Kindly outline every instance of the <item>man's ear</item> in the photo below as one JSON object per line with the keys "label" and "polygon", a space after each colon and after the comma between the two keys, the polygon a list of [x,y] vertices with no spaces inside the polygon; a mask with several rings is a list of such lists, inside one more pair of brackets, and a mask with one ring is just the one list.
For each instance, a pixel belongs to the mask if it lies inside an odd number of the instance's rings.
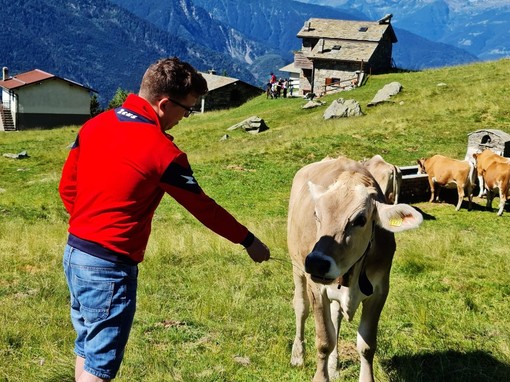
{"label": "man's ear", "polygon": [[158,115],[159,116],[161,117],[166,111],[167,113],[166,108],[168,107],[169,99],[165,97],[160,99],[156,102],[157,109],[156,111]]}

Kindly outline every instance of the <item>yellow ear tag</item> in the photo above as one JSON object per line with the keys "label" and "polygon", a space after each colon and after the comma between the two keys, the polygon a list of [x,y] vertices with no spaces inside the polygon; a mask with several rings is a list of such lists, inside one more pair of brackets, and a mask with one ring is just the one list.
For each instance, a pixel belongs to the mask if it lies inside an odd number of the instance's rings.
{"label": "yellow ear tag", "polygon": [[391,226],[400,227],[402,225],[403,221],[404,220],[400,217],[396,217],[398,218],[391,218],[390,220],[390,224]]}

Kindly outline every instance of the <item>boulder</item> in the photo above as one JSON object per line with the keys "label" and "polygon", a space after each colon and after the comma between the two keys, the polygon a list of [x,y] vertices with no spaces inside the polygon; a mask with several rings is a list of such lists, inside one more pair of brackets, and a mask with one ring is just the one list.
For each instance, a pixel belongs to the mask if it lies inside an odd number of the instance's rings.
{"label": "boulder", "polygon": [[29,158],[29,156],[25,150],[18,153],[17,154],[11,153],[4,153],[3,156],[7,158],[16,159],[20,159]]}
{"label": "boulder", "polygon": [[386,85],[381,89],[378,91],[373,99],[368,105],[369,106],[374,106],[380,103],[388,101],[391,97],[397,94],[401,91],[402,87],[402,85],[398,82],[393,82]]}
{"label": "boulder", "polygon": [[247,132],[253,134],[257,134],[261,132],[269,129],[262,118],[255,116],[249,118],[232,126],[226,130],[231,131],[238,129],[242,129]]}
{"label": "boulder", "polygon": [[342,98],[337,99],[339,100],[334,100],[324,113],[323,118],[326,120],[332,118],[338,118],[358,116],[364,115],[363,114],[359,103],[353,99],[345,100]]}
{"label": "boulder", "polygon": [[309,109],[324,105],[326,103],[321,101],[316,101],[310,100],[310,101],[306,103],[306,104],[302,106],[302,109]]}

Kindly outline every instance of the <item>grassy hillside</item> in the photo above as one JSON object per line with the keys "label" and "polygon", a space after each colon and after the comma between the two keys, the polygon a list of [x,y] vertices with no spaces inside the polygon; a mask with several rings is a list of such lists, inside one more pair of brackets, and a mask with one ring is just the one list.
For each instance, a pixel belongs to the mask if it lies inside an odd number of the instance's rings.
{"label": "grassy hillside", "polygon": [[[418,158],[438,153],[461,159],[466,154],[467,134],[484,127],[510,131],[510,114],[507,95],[510,82],[510,59],[495,62],[412,73],[399,73],[369,77],[366,87],[322,98],[328,103],[339,97],[357,99],[366,115],[357,118],[323,121],[325,107],[303,111],[303,99],[266,100],[263,95],[236,109],[191,116],[173,130],[176,144],[187,152],[201,186],[271,246],[273,260],[260,265],[253,263],[242,249],[207,231],[170,198],[165,198],[157,212],[145,261],[140,266],[138,311],[119,381],[221,381],[234,382],[311,381],[315,363],[312,319],[307,326],[308,359],[302,370],[290,367],[290,353],[294,332],[292,269],[286,253],[286,211],[293,174],[304,165],[327,156],[345,155],[357,160],[380,153],[387,161],[400,165],[413,165]],[[381,319],[375,375],[379,381],[510,381],[510,322],[509,209],[500,217],[483,209],[486,200],[475,198],[475,210],[454,212],[454,204],[414,203],[427,217],[420,229],[397,234],[397,251],[392,272],[392,288]],[[30,158],[19,160],[0,158],[0,381],[73,381],[73,331],[68,318],[68,295],[60,263],[66,237],[67,217],[56,192],[61,168],[78,126],[44,131],[0,133],[0,154],[27,151]],[[340,340],[342,348],[340,361],[345,381],[357,381],[358,363],[354,345],[357,317],[353,323],[343,323]],[[257,136],[225,129],[255,114],[263,118],[271,129]],[[395,80],[405,87],[391,102],[370,108],[366,106],[381,87]],[[219,141],[228,132],[230,139]]]}

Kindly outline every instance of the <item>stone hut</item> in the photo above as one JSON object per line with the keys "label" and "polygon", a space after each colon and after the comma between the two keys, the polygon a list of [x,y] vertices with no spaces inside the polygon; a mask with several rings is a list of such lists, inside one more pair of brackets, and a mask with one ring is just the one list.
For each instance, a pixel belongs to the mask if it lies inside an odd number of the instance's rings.
{"label": "stone hut", "polygon": [[468,142],[466,155],[466,159],[472,160],[472,154],[478,152],[489,149],[500,155],[507,157],[510,157],[510,134],[500,130],[492,129],[481,129],[468,134]]}
{"label": "stone hut", "polygon": [[233,108],[241,105],[250,99],[264,93],[264,90],[249,84],[238,79],[214,74],[214,70],[207,73],[201,73],[207,82],[209,91],[205,96],[200,99],[200,109],[202,112],[206,111]]}

